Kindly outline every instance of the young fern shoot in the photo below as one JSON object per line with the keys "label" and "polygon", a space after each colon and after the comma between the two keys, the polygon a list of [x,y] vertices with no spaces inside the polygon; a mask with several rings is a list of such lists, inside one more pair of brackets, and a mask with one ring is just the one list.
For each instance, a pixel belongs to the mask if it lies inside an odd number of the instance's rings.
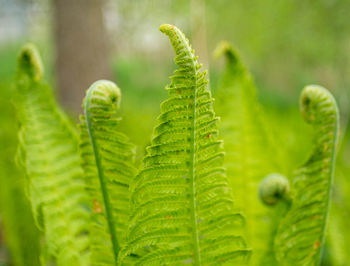
{"label": "young fern shoot", "polygon": [[78,138],[76,131],[62,111],[57,107],[50,88],[41,81],[43,70],[41,60],[37,51],[33,45],[25,45],[19,54],[16,82],[16,90],[15,104],[20,124],[19,133],[19,148],[18,159],[24,167],[27,177],[27,189],[37,225],[44,231],[46,247],[41,257],[43,264],[55,263],[55,265],[88,265],[88,239],[87,235],[88,227],[87,194],[84,188],[83,173],[80,164]]}
{"label": "young fern shoot", "polygon": [[201,265],[209,265],[230,263],[245,264],[249,258],[250,252],[247,248],[244,239],[236,232],[243,222],[243,217],[234,210],[231,191],[228,185],[223,162],[222,141],[218,139],[218,119],[215,115],[213,108],[213,99],[207,85],[206,74],[200,71],[200,66],[195,55],[183,33],[173,25],[162,25],[159,30],[168,36],[176,54],[175,63],[179,67],[171,78],[171,83],[168,88],[169,98],[161,104],[161,113],[155,128],[151,144],[147,149],[147,154],[143,161],[143,165],[132,186],[132,213],[128,235],[128,244],[121,254],[120,259],[123,263],[129,259],[131,254],[138,254],[133,256],[137,265],[176,265],[180,264]]}
{"label": "young fern shoot", "polygon": [[305,87],[301,95],[301,103],[300,101],[301,112],[306,122],[312,125],[314,129],[314,140],[313,149],[311,155],[305,164],[298,169],[292,182],[291,190],[292,204],[287,214],[282,219],[279,226],[275,241],[276,256],[280,265],[317,265],[320,263],[322,248],[324,244],[330,201],[330,194],[335,161],[335,152],[337,140],[339,117],[337,104],[330,92],[322,87],[313,85]]}
{"label": "young fern shoot", "polygon": [[259,189],[259,194],[260,200],[266,204],[267,205],[272,205],[270,206],[276,205],[281,199],[289,201],[289,195],[290,189],[289,180],[281,174],[273,173],[264,178],[260,184]]}
{"label": "young fern shoot", "polygon": [[96,82],[88,89],[86,97],[84,101],[84,114],[81,118],[81,123],[80,127],[81,131],[81,149],[82,165],[85,172],[88,190],[91,199],[92,217],[90,228],[91,262],[92,265],[117,265],[119,249],[123,246],[125,239],[125,233],[127,226],[129,215],[129,184],[135,173],[133,164],[134,152],[134,146],[131,144],[126,136],[118,131],[118,124],[120,119],[116,113],[119,107],[121,95],[119,88],[113,83],[109,81],[102,80]]}

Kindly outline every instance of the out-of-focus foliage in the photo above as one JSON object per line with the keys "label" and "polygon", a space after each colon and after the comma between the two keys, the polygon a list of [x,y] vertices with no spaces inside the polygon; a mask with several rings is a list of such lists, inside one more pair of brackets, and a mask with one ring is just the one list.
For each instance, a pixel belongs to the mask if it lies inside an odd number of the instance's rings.
{"label": "out-of-focus foliage", "polygon": [[28,194],[36,224],[44,233],[45,243],[41,257],[42,264],[56,263],[58,265],[87,265],[89,257],[88,246],[88,222],[89,212],[86,205],[87,195],[83,178],[83,172],[80,166],[80,161],[77,132],[63,111],[57,105],[52,94],[51,88],[42,81],[43,67],[39,53],[33,45],[28,44],[22,48],[18,57],[16,76],[16,90],[14,99],[17,117],[20,124],[18,135],[19,141],[18,160],[25,171],[27,178],[25,188]]}
{"label": "out-of-focus foliage", "polygon": [[[0,219],[3,226],[4,233],[7,246],[9,259],[17,265],[25,266],[26,265],[39,265],[39,233],[35,225],[30,209],[30,205],[26,196],[25,185],[25,176],[16,166],[14,161],[17,143],[17,138],[15,133],[17,130],[17,123],[14,123],[15,116],[13,107],[10,101],[13,95],[13,85],[12,80],[16,62],[15,59],[18,52],[18,46],[7,47],[6,52],[0,52],[0,114],[0,152]],[[0,252],[4,252],[4,246],[1,246],[6,243],[0,243],[0,248]],[[0,263],[4,258],[0,258]]]}
{"label": "out-of-focus foliage", "polygon": [[[260,85],[264,89],[274,90],[289,96],[294,94],[307,83],[314,83],[321,84],[339,93],[346,88],[349,82],[345,75],[350,65],[349,60],[350,56],[349,43],[350,28],[347,15],[350,11],[350,2],[341,0],[327,1],[316,1],[308,0],[300,2],[291,0],[281,1],[266,0],[262,1],[257,0],[249,1],[207,1],[208,36],[224,36],[237,45],[247,58]],[[210,38],[209,42],[216,42],[215,38]]]}

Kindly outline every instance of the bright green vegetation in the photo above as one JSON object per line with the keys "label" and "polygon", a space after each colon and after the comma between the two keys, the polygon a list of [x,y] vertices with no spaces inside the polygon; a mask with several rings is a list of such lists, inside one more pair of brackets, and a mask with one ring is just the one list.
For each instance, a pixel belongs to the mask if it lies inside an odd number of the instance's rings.
{"label": "bright green vegetation", "polygon": [[26,188],[32,207],[35,220],[38,227],[44,232],[46,245],[41,260],[45,262],[53,260],[62,265],[71,265],[76,264],[87,265],[87,251],[88,247],[87,226],[88,213],[86,205],[87,196],[84,187],[83,173],[81,169],[78,145],[78,135],[64,113],[59,109],[54,101],[50,88],[41,81],[43,71],[41,61],[35,48],[31,45],[27,45],[21,50],[18,60],[18,68],[16,80],[16,96],[15,103],[20,124],[19,135],[19,148],[18,159],[25,169],[27,177]]}
{"label": "bright green vegetation", "polygon": [[160,30],[168,36],[174,48],[176,55],[175,62],[179,67],[171,78],[171,83],[168,87],[169,98],[161,104],[161,114],[158,118],[158,125],[155,127],[151,144],[147,149],[147,153],[143,161],[143,165],[134,182],[132,194],[133,213],[131,217],[127,248],[124,254],[143,254],[136,262],[144,265],[175,264],[191,264],[195,265],[224,263],[228,262],[240,264],[250,256],[243,238],[235,233],[235,229],[242,224],[243,217],[233,209],[233,201],[223,166],[223,158],[222,141],[218,139],[217,118],[214,113],[212,104],[213,100],[207,86],[207,81],[187,40],[181,31],[172,25],[162,25]]}
{"label": "bright green vegetation", "polygon": [[305,120],[314,127],[314,144],[310,159],[297,170],[293,180],[291,193],[292,203],[286,215],[281,221],[276,238],[275,245],[276,255],[279,262],[283,265],[317,265],[320,261],[322,248],[324,243],[330,203],[330,194],[335,161],[335,151],[338,134],[338,125],[339,115],[336,103],[332,95],[324,88],[317,86],[308,86],[302,91],[300,103],[301,112]]}
{"label": "bright green vegetation", "polygon": [[7,257],[0,258],[0,265],[6,264],[6,259],[13,262],[14,265],[24,265],[35,266],[40,264],[39,260],[40,248],[39,244],[40,240],[38,231],[33,219],[30,206],[26,196],[25,185],[26,180],[24,175],[17,167],[14,159],[17,145],[17,125],[14,119],[15,115],[15,111],[12,103],[9,99],[13,97],[13,77],[9,74],[14,72],[16,68],[16,56],[18,53],[19,46],[16,46],[11,49],[6,49],[6,54],[2,52],[0,63],[1,72],[0,93],[0,114],[0,151],[0,221],[3,230],[0,234],[0,247],[0,252]]}
{"label": "bright green vegetation", "polygon": [[[24,266],[34,266],[39,265],[39,234],[33,219],[30,206],[25,195],[25,175],[15,167],[14,157],[16,152],[15,148],[17,144],[13,134],[18,129],[12,125],[5,119],[0,119],[1,137],[0,148],[1,152],[0,167],[0,205],[1,221],[4,231],[5,239],[11,254],[11,258],[15,265]],[[6,104],[1,104],[1,112],[13,115],[13,108],[7,108]]]}
{"label": "bright green vegetation", "polygon": [[131,181],[135,174],[135,170],[133,166],[134,148],[125,135],[121,134],[118,130],[119,117],[115,114],[119,107],[121,95],[119,88],[113,83],[109,81],[98,81],[91,86],[87,92],[84,102],[84,116],[81,117],[81,146],[82,165],[84,169],[87,185],[87,189],[90,195],[90,202],[92,213],[90,229],[91,259],[92,265],[114,265],[117,261],[119,251],[125,240],[125,232],[127,228],[130,208],[129,203],[129,186]]}
{"label": "bright green vegetation", "polygon": [[266,239],[271,238],[271,229],[272,220],[271,210],[261,201],[257,195],[258,188],[263,177],[270,173],[281,172],[282,164],[278,160],[277,152],[271,140],[267,127],[264,122],[261,109],[257,102],[256,89],[252,77],[241,61],[237,53],[228,43],[222,41],[216,49],[215,56],[224,55],[226,60],[226,67],[219,85],[215,92],[216,99],[215,104],[218,114],[221,118],[221,131],[225,144],[226,157],[225,164],[233,193],[234,201],[238,209],[244,212],[246,219],[246,223],[244,228],[244,232],[254,252],[251,260],[253,265],[257,264],[265,253],[268,252],[269,247],[266,243]]}
{"label": "bright green vegetation", "polygon": [[[237,207],[242,210],[246,218],[245,234],[254,252],[251,261],[252,265],[274,265],[316,265],[320,260],[321,249],[324,244],[325,231],[329,210],[331,185],[334,168],[336,142],[338,131],[338,109],[333,97],[326,89],[316,86],[307,86],[302,93],[300,106],[302,115],[306,121],[314,127],[315,134],[313,151],[311,156],[290,181],[292,185],[290,191],[288,179],[278,174],[271,174],[261,182],[262,177],[272,172],[286,172],[285,167],[265,123],[256,99],[256,90],[251,77],[241,62],[237,54],[229,44],[221,42],[216,51],[216,55],[224,54],[227,61],[227,66],[220,85],[216,92],[217,99],[216,104],[218,112],[222,119],[222,133],[225,143],[226,155],[226,165]],[[260,186],[260,200],[256,194]],[[278,205],[272,208],[268,205]]]}
{"label": "bright green vegetation", "polygon": [[[42,82],[43,68],[37,50],[30,44],[22,48],[18,59],[15,104],[20,125],[18,159],[28,179],[18,188],[27,192],[36,224],[40,230],[42,239],[40,260],[43,265],[313,265],[319,265],[324,250],[339,254],[339,266],[344,260],[340,257],[346,245],[324,247],[330,202],[338,132],[338,108],[332,95],[324,87],[308,86],[302,92],[300,105],[302,115],[314,131],[313,146],[309,158],[291,175],[289,170],[288,153],[278,140],[257,100],[253,79],[235,51],[228,43],[221,43],[216,51],[217,55],[225,55],[226,66],[219,85],[215,90],[215,102],[210,90],[206,76],[186,37],[179,29],[171,25],[162,25],[159,30],[168,36],[176,54],[175,63],[178,67],[170,78],[172,82],[167,86],[168,98],[162,102],[152,137],[140,166],[134,166],[135,147],[123,133],[118,113],[121,101],[121,91],[113,82],[103,80],[95,82],[87,91],[83,104],[84,113],[78,130],[56,104],[51,89]],[[26,257],[20,254],[25,247],[17,239],[12,248],[14,256]],[[336,242],[338,231],[331,227],[335,237],[330,239],[331,244]],[[17,265],[29,265],[18,259]],[[8,193],[7,198],[14,197],[13,193]],[[141,137],[150,139],[141,132]]]}

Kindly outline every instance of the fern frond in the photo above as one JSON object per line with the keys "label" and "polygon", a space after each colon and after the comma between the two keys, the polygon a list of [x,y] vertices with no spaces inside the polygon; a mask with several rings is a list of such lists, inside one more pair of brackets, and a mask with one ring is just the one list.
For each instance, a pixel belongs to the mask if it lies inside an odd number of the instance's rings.
{"label": "fern frond", "polygon": [[277,258],[281,265],[318,265],[320,261],[321,251],[324,244],[325,234],[329,210],[330,198],[330,193],[335,160],[335,152],[338,130],[338,123],[339,117],[337,105],[332,95],[324,88],[317,86],[307,86],[303,91],[301,95],[301,112],[305,120],[313,126],[315,135],[314,140],[313,149],[310,157],[305,164],[298,169],[293,180],[291,191],[293,201],[289,211],[281,221],[279,227],[275,242],[275,246]]}
{"label": "fern frond", "polygon": [[54,258],[58,265],[87,265],[88,255],[88,242],[87,231],[88,211],[85,203],[87,199],[83,181],[78,148],[78,136],[65,115],[56,105],[50,88],[41,81],[43,71],[41,61],[37,51],[33,45],[27,45],[21,50],[18,60],[18,66],[16,83],[17,93],[15,103],[20,124],[19,139],[19,158],[25,169],[28,177],[28,191],[34,214],[35,219],[38,225],[44,232],[50,258]]}
{"label": "fern frond", "polygon": [[247,238],[248,243],[252,246],[253,252],[251,261],[251,265],[257,265],[265,253],[270,253],[268,241],[273,242],[273,228],[275,223],[274,218],[275,210],[268,207],[257,197],[260,182],[266,175],[272,172],[282,172],[279,162],[276,161],[276,151],[262,116],[262,112],[257,100],[256,89],[252,76],[243,64],[238,54],[229,43],[223,41],[219,44],[214,53],[215,58],[224,55],[226,59],[226,67],[222,77],[221,83],[215,93],[215,106],[217,113],[221,118],[220,128],[220,132],[224,140],[226,153],[225,162],[229,183],[233,191],[234,199],[238,209],[242,211],[246,219],[246,223],[244,229],[244,234]]}
{"label": "fern frond", "polygon": [[85,115],[81,117],[81,149],[82,163],[86,178],[92,211],[92,222],[90,227],[91,257],[91,265],[116,265],[119,251],[124,242],[126,228],[129,216],[129,186],[130,180],[135,176],[135,170],[133,166],[134,151],[134,147],[129,141],[127,137],[118,131],[118,124],[120,119],[116,113],[119,106],[121,95],[119,88],[113,82],[101,80],[94,83],[88,90],[84,103],[84,111]]}
{"label": "fern frond", "polygon": [[133,184],[132,195],[132,213],[128,237],[128,246],[122,251],[120,259],[123,263],[128,255],[132,255],[137,265],[176,265],[180,264],[203,265],[214,265],[227,263],[240,265],[246,263],[250,253],[246,246],[244,239],[236,231],[243,222],[243,217],[234,210],[232,195],[228,185],[223,164],[224,154],[222,148],[222,141],[218,139],[218,119],[215,115],[213,108],[213,99],[207,86],[206,73],[200,71],[200,66],[195,55],[183,33],[173,25],[162,25],[159,30],[169,37],[176,54],[175,63],[179,67],[171,78],[171,83],[168,88],[169,98],[161,104],[161,114],[158,118],[158,124],[155,128],[151,144],[147,149],[147,154],[143,161],[143,167],[137,176]]}

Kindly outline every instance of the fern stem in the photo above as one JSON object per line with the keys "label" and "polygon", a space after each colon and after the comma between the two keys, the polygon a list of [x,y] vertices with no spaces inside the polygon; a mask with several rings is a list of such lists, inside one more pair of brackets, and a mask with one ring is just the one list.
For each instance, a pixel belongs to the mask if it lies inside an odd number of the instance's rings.
{"label": "fern stem", "polygon": [[85,114],[86,118],[87,126],[94,155],[100,183],[102,192],[105,210],[106,214],[106,218],[110,232],[113,249],[114,256],[115,260],[115,264],[117,265],[119,249],[120,249],[118,241],[112,212],[112,208],[109,197],[106,182],[106,180],[102,166],[99,153],[99,149],[98,144],[95,137],[89,110],[90,97],[92,93],[96,86],[91,86],[87,94],[85,106]]}

